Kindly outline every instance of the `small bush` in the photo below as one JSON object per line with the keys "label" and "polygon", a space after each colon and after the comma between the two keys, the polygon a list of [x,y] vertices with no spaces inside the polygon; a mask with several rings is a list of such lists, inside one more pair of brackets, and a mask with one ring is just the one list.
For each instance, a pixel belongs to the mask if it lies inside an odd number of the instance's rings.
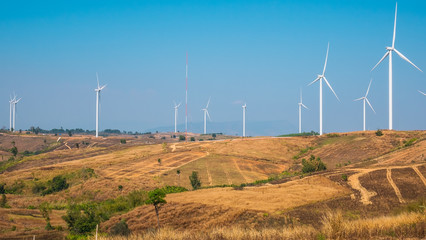
{"label": "small bush", "polygon": [[55,176],[51,181],[50,179],[47,183],[48,188],[46,190],[42,191],[42,196],[56,192],[58,192],[68,188],[69,186],[64,176],[59,175],[57,176]]}
{"label": "small bush", "polygon": [[186,139],[184,135],[179,135],[179,141],[185,141],[185,139]]}
{"label": "small bush", "polygon": [[348,181],[348,176],[346,174],[342,174],[341,177],[343,181]]}
{"label": "small bush", "polygon": [[122,144],[126,144],[126,139],[120,139],[120,143]]}
{"label": "small bush", "polygon": [[383,134],[383,133],[380,129],[375,132],[376,136],[382,136]]}
{"label": "small bush", "polygon": [[190,140],[191,141],[195,141],[195,137],[191,137]]}
{"label": "small bush", "polygon": [[9,208],[9,205],[7,203],[7,199],[5,194],[2,194],[1,197],[0,204],[0,208]]}
{"label": "small bush", "polygon": [[121,221],[117,223],[113,226],[111,227],[110,234],[113,235],[127,236],[130,235],[131,232],[125,220],[121,220]]}
{"label": "small bush", "polygon": [[417,139],[418,138],[412,138],[407,141],[404,141],[404,147],[407,147],[413,145],[414,143]]}
{"label": "small bush", "polygon": [[201,186],[201,182],[199,178],[198,173],[197,171],[193,171],[191,175],[192,176],[189,176],[190,181],[191,185],[193,188],[193,190],[196,190],[200,188]]}
{"label": "small bush", "polygon": [[302,171],[303,173],[307,173],[319,171],[326,170],[326,166],[321,160],[318,156],[316,159],[314,155],[311,155],[310,159],[307,160],[303,159],[302,160]]}

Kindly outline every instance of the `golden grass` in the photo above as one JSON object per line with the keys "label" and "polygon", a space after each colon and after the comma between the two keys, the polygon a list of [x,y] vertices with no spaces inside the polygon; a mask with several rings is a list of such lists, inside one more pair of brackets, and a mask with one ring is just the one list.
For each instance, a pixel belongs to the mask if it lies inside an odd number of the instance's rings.
{"label": "golden grass", "polygon": [[163,228],[158,231],[151,230],[138,234],[133,234],[127,237],[115,236],[102,236],[97,238],[100,240],[137,240],[141,239],[164,240],[191,240],[195,239],[222,240],[226,239],[239,240],[252,240],[269,239],[269,240],[282,239],[376,239],[409,238],[420,239],[425,237],[426,217],[423,213],[414,212],[410,213],[405,213],[395,216],[386,216],[374,218],[349,221],[344,219],[342,212],[328,212],[323,218],[321,228],[314,228],[310,226],[298,226],[292,227],[255,229],[238,227],[225,227],[202,231],[195,231],[187,230],[181,231],[168,228]]}
{"label": "golden grass", "polygon": [[325,177],[319,176],[313,176],[281,184],[273,185],[269,185],[258,187],[245,187],[244,190],[235,190],[232,188],[218,188],[197,190],[183,193],[171,194],[166,197],[168,202],[185,203],[198,203],[212,205],[217,205],[262,211],[272,212],[291,208],[325,200],[344,195],[349,194],[350,190],[332,181]]}

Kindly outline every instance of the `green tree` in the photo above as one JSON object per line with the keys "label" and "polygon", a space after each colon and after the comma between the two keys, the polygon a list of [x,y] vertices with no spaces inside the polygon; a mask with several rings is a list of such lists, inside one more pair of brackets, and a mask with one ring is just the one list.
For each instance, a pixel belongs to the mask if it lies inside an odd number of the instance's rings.
{"label": "green tree", "polygon": [[186,139],[184,135],[179,135],[179,141],[184,141]]}
{"label": "green tree", "polygon": [[50,221],[50,214],[52,211],[52,210],[48,202],[43,202],[43,203],[39,205],[39,210],[42,216],[46,221],[46,225],[45,229],[48,230],[50,230],[55,229],[51,226]]}
{"label": "green tree", "polygon": [[214,138],[216,138],[216,134],[214,132],[212,135],[212,138],[216,139]]}
{"label": "green tree", "polygon": [[195,137],[191,137],[190,140],[191,141],[195,141]]}
{"label": "green tree", "polygon": [[159,215],[159,208],[166,203],[167,203],[165,199],[164,199],[166,195],[164,191],[160,189],[156,189],[151,191],[148,193],[148,199],[146,202],[147,204],[151,204],[154,206],[157,219],[158,228],[160,228]]}
{"label": "green tree", "polygon": [[161,164],[161,159],[159,157],[158,160],[157,160],[159,164],[160,166]]}
{"label": "green tree", "polygon": [[198,173],[197,171],[193,171],[191,175],[192,176],[189,176],[190,181],[191,185],[193,188],[193,190],[199,189],[201,186],[201,182],[199,178]]}

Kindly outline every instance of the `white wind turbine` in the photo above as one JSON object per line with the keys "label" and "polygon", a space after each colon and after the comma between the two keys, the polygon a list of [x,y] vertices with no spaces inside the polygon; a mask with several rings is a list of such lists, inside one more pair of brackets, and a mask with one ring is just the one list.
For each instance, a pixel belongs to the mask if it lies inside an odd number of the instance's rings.
{"label": "white wind turbine", "polygon": [[206,118],[208,115],[209,120],[211,120],[208,110],[208,108],[210,101],[210,97],[205,108],[201,109],[204,113],[204,134],[206,134]]}
{"label": "white wind turbine", "polygon": [[354,100],[355,101],[363,100],[363,131],[367,130],[366,129],[366,115],[365,111],[366,107],[366,101],[370,107],[373,111],[375,113],[376,113],[374,109],[369,101],[367,97],[369,92],[372,81],[372,79],[371,79],[366,93],[365,96]]}
{"label": "white wind turbine", "polygon": [[379,62],[375,65],[371,71],[373,71],[388,55],[389,57],[389,130],[393,130],[393,107],[392,103],[393,99],[392,94],[392,53],[393,51],[403,59],[422,72],[422,70],[420,69],[401,53],[396,49],[395,48],[395,39],[396,29],[397,9],[397,4],[395,10],[394,29],[393,34],[392,47],[386,47],[387,52],[385,54]]}
{"label": "white wind turbine", "polygon": [[426,96],[426,93],[422,92],[423,91],[418,90],[420,93]]}
{"label": "white wind turbine", "polygon": [[302,119],[301,110],[302,112],[302,107],[307,108],[305,109],[310,109],[304,105],[302,101],[302,90],[300,90],[300,102],[298,103],[299,109],[299,133],[301,133],[302,129],[301,130]]}
{"label": "white wind turbine", "polygon": [[243,135],[241,136],[245,137],[246,136],[245,127],[245,122],[246,108],[246,103],[244,103],[243,107],[242,105],[243,111]]}
{"label": "white wind turbine", "polygon": [[20,98],[16,100],[17,96],[15,94],[14,97],[12,104],[13,104],[13,110],[12,108],[13,114],[13,121],[12,130],[15,131],[17,131],[14,129],[16,129],[15,125],[16,121],[16,112],[17,106],[16,108],[17,103],[22,99]]}
{"label": "white wind turbine", "polygon": [[175,128],[174,132],[177,133],[177,121],[178,109],[181,104],[180,102],[177,106],[175,101],[174,103],[175,115],[174,120],[175,124]]}
{"label": "white wind turbine", "polygon": [[13,122],[13,114],[14,102],[16,99],[16,95],[13,99],[10,95],[10,102],[9,100],[10,106],[10,126],[9,130],[12,131],[13,129],[13,124],[12,126]]}
{"label": "white wind turbine", "polygon": [[325,82],[336,97],[339,101],[340,101],[336,94],[329,83],[325,77],[325,72],[327,63],[329,48],[329,44],[328,44],[326,57],[324,66],[322,74],[317,77],[314,81],[309,84],[308,85],[308,86],[311,85],[316,82],[319,81],[320,87],[320,91],[319,89],[320,95],[320,118],[319,116],[320,124],[320,130],[319,134],[321,135],[323,134],[322,125],[322,81],[324,80]]}
{"label": "white wind turbine", "polygon": [[98,133],[99,119],[99,112],[100,98],[100,94],[101,90],[103,90],[106,86],[107,85],[101,86],[100,86],[98,77],[98,73],[96,71],[97,85],[98,86],[95,90],[96,94],[96,137],[98,137]]}

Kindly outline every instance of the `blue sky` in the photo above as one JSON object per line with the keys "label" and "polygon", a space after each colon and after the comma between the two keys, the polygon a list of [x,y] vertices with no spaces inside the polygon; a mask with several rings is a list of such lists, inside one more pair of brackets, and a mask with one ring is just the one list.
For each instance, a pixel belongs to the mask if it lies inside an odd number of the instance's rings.
{"label": "blue sky", "polygon": [[[326,76],[341,100],[339,103],[329,89],[324,88],[324,132],[354,131],[362,129],[362,103],[352,101],[365,93],[369,80],[373,80],[369,98],[377,113],[367,110],[367,129],[388,128],[388,60],[376,70],[369,72],[385,52],[385,47],[391,45],[395,5],[395,1],[335,1],[3,1],[0,5],[0,76],[1,82],[0,127],[9,125],[9,95],[14,91],[23,99],[18,105],[17,128],[25,129],[35,125],[47,129],[60,127],[94,129],[95,121],[95,103],[96,71],[107,87],[102,93],[101,118],[100,128],[140,131],[173,124],[173,100],[184,103],[185,91],[185,53],[189,53],[189,118],[192,123],[201,122],[204,114],[200,111],[211,95],[210,112],[213,122],[241,121],[241,102],[247,102],[247,122],[287,120],[297,132],[299,87],[303,89],[304,102],[311,110],[303,112],[303,129],[318,131],[318,84],[307,86],[322,70],[328,41],[330,50]],[[426,76],[398,57],[394,55],[394,128],[402,130],[411,129],[426,129],[426,97],[419,94],[417,90],[426,91]],[[398,1],[398,14],[396,48],[422,69],[426,71],[426,1]],[[184,122],[184,108],[180,108],[179,123]]]}

